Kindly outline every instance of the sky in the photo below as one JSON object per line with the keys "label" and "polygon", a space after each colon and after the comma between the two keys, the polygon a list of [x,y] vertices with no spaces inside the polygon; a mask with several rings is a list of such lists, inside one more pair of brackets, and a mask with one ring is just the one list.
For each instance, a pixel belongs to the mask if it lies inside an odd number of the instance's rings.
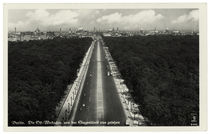
{"label": "sky", "polygon": [[96,29],[105,30],[119,27],[120,30],[137,30],[141,29],[146,30],[155,30],[153,29],[162,30],[168,28],[172,30],[182,30],[187,31],[198,30],[199,16],[199,10],[195,9],[49,9],[51,10],[35,9],[31,10],[25,9],[12,9],[8,11],[8,27],[9,31],[13,31],[16,26],[17,31],[34,31],[37,27],[42,31],[58,31],[60,28],[65,31],[71,28],[81,28],[89,30],[93,30],[94,26]]}

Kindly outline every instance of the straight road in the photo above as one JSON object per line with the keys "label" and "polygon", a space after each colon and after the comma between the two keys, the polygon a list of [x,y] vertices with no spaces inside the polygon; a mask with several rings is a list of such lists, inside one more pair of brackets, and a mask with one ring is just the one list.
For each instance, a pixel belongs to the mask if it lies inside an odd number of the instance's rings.
{"label": "straight road", "polygon": [[101,40],[98,38],[94,45],[95,45],[93,50],[92,57],[91,56],[89,67],[84,85],[81,96],[79,99],[78,107],[77,107],[75,116],[71,118],[75,124],[73,125],[80,126],[84,125],[91,126],[104,126],[108,125],[113,126],[124,126],[126,121],[126,119],[124,111],[116,88],[112,76],[107,76],[107,71],[109,71],[108,66],[108,62],[105,58],[105,54]]}

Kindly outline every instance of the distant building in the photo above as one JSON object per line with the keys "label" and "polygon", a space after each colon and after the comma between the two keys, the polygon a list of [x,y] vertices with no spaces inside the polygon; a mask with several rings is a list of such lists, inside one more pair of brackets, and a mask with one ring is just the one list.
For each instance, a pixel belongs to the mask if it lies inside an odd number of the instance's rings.
{"label": "distant building", "polygon": [[21,32],[17,32],[16,26],[14,30],[15,31],[8,33],[8,41],[20,41],[21,39]]}
{"label": "distant building", "polygon": [[109,33],[103,33],[103,36],[108,37],[113,36]]}
{"label": "distant building", "polygon": [[35,37],[36,36],[40,36],[41,34],[41,32],[39,28],[37,28],[34,32]]}
{"label": "distant building", "polygon": [[55,33],[53,32],[49,32],[51,31],[47,32],[46,33],[46,38],[49,39],[53,39],[55,37]]}
{"label": "distant building", "polygon": [[181,35],[181,32],[179,30],[175,30],[171,32],[173,33],[171,34],[176,35]]}
{"label": "distant building", "polygon": [[69,34],[73,33],[71,28],[69,28]]}

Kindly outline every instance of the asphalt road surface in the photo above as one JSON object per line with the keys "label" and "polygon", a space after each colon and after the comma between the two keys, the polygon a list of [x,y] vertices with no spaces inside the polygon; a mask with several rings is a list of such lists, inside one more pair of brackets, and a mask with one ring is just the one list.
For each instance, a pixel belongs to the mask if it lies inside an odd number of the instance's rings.
{"label": "asphalt road surface", "polygon": [[85,126],[83,125],[90,126],[124,126],[126,121],[125,113],[121,104],[119,96],[113,80],[113,76],[108,76],[107,73],[109,71],[107,59],[106,61],[105,56],[105,51],[104,53],[102,42],[99,40],[97,40],[94,47],[88,70],[87,75],[82,92],[80,99],[79,97],[79,102],[78,107],[77,107],[75,116],[73,120],[75,126]]}

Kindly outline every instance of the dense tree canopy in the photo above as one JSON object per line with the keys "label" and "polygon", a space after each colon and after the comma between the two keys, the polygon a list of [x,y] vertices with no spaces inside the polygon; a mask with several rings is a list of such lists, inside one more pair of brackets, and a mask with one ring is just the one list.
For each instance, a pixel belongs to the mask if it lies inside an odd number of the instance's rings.
{"label": "dense tree canopy", "polygon": [[30,120],[32,121],[41,120],[55,120],[55,108],[58,103],[63,95],[67,85],[71,83],[75,79],[77,71],[82,60],[84,55],[91,43],[91,38],[73,38],[67,39],[57,38],[50,40],[39,40],[20,42],[9,42],[8,47],[8,113],[8,122],[10,126],[12,121],[22,121],[26,122]]}
{"label": "dense tree canopy", "polygon": [[159,36],[129,37],[105,37],[104,40],[117,64],[120,72],[130,90],[131,89],[136,102],[140,105],[140,109],[143,115],[149,119],[153,124],[150,125],[190,125],[191,119],[191,113],[196,113],[199,117],[199,40],[198,36],[179,36],[161,35]]}

